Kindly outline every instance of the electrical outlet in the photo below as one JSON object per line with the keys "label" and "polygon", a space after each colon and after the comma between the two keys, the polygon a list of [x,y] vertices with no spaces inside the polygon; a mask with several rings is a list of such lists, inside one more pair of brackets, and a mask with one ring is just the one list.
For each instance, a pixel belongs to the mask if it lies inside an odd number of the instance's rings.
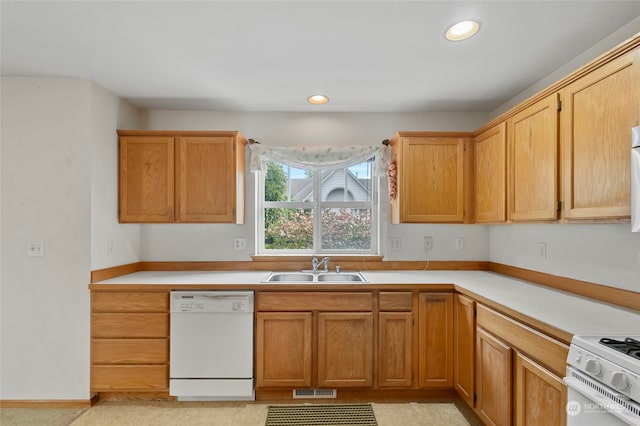
{"label": "electrical outlet", "polygon": [[45,242],[41,240],[30,240],[32,241],[28,241],[28,256],[33,257],[41,257],[45,256]]}
{"label": "electrical outlet", "polygon": [[242,250],[246,249],[246,238],[235,238],[234,240],[234,244],[233,246],[234,250]]}
{"label": "electrical outlet", "polygon": [[433,238],[430,236],[425,236],[424,239],[424,248],[427,252],[428,251],[433,249]]}
{"label": "electrical outlet", "polygon": [[107,243],[107,254],[109,255],[113,255],[115,249],[115,245],[113,240],[109,239]]}
{"label": "electrical outlet", "polygon": [[399,238],[394,237],[388,239],[388,246],[390,250],[401,250],[401,239]]}
{"label": "electrical outlet", "polygon": [[542,259],[546,259],[547,257],[547,246],[545,242],[539,242],[538,245],[538,256]]}
{"label": "electrical outlet", "polygon": [[462,237],[457,237],[455,240],[455,246],[456,250],[464,250],[465,246],[465,239]]}

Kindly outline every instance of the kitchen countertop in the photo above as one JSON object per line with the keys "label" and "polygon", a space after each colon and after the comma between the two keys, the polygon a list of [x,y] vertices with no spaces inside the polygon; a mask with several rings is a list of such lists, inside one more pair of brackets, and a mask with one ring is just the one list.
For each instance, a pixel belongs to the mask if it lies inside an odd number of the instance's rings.
{"label": "kitchen countertop", "polygon": [[153,285],[190,288],[200,290],[207,285],[238,287],[244,287],[258,291],[262,286],[280,290],[290,288],[294,291],[320,289],[370,289],[383,285],[415,285],[443,284],[454,285],[460,291],[492,302],[569,334],[594,335],[640,335],[640,312],[608,304],[491,272],[481,271],[361,271],[369,283],[364,284],[356,283],[345,284],[291,283],[260,283],[270,273],[266,271],[145,271],[125,275],[91,284],[90,289],[99,289],[103,285]]}

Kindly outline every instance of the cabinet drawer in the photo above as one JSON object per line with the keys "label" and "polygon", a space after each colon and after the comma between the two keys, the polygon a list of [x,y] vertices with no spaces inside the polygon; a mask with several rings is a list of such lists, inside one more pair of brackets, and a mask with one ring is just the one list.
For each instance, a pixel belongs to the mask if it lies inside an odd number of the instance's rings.
{"label": "cabinet drawer", "polygon": [[93,313],[91,321],[91,336],[95,338],[122,338],[151,337],[166,338],[169,334],[169,315],[165,313]]}
{"label": "cabinet drawer", "polygon": [[412,307],[412,296],[411,292],[380,292],[379,297],[379,311],[411,311]]}
{"label": "cabinet drawer", "polygon": [[566,365],[566,361],[568,354],[568,346],[540,332],[482,305],[478,304],[477,309],[477,325],[494,334],[519,351],[528,355],[548,368],[559,376],[564,376]]}
{"label": "cabinet drawer", "polygon": [[91,367],[91,391],[134,391],[157,390],[168,390],[169,374],[169,369],[167,365],[120,365],[116,366],[106,365],[95,365]]}
{"label": "cabinet drawer", "polygon": [[373,306],[373,300],[372,293],[368,292],[263,292],[256,294],[256,305],[258,311],[312,311],[335,312],[371,311]]}
{"label": "cabinet drawer", "polygon": [[169,307],[169,294],[165,292],[92,292],[92,312],[167,312]]}
{"label": "cabinet drawer", "polygon": [[168,363],[169,359],[169,347],[167,339],[92,339],[91,352],[91,359],[93,364],[157,364]]}

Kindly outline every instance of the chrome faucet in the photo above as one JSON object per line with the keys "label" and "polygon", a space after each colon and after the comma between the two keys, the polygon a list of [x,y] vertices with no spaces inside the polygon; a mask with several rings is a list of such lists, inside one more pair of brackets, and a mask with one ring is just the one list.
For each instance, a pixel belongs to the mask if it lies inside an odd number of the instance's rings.
{"label": "chrome faucet", "polygon": [[320,265],[324,264],[324,268],[321,272],[328,272],[329,257],[325,257],[319,261],[317,257],[313,256],[312,261],[312,272],[315,273],[320,271],[318,269]]}

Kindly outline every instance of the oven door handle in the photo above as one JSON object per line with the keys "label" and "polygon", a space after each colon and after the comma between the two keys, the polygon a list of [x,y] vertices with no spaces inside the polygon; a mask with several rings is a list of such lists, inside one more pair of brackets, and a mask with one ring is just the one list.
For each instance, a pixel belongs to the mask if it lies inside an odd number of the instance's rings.
{"label": "oven door handle", "polygon": [[637,424],[638,418],[629,413],[629,407],[624,403],[630,400],[629,398],[616,392],[607,389],[607,392],[619,400],[617,401],[586,385],[576,378],[570,377],[564,377],[563,382],[570,388],[578,392],[599,406],[598,408],[603,409],[613,415],[630,424]]}

